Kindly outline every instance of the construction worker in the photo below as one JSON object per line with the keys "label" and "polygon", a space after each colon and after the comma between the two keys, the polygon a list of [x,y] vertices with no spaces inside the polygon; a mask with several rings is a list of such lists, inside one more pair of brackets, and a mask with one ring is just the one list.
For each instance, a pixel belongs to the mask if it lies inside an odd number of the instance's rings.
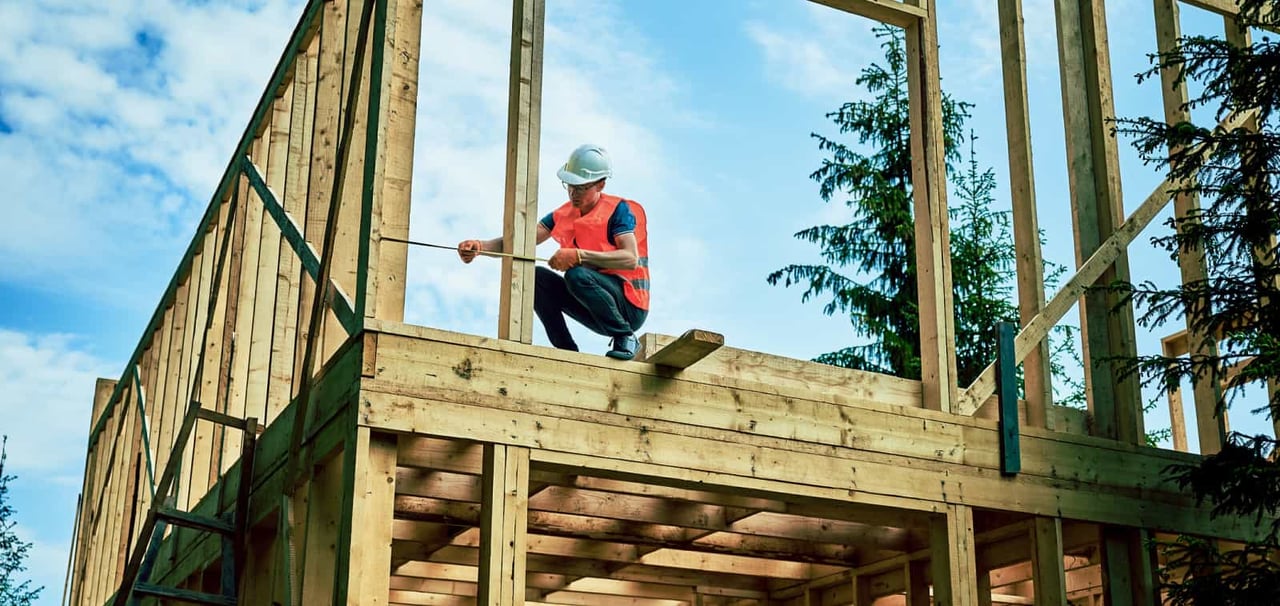
{"label": "construction worker", "polygon": [[[534,307],[552,345],[560,349],[578,351],[578,347],[566,325],[565,316],[571,317],[592,331],[612,338],[612,348],[604,355],[621,360],[632,360],[639,346],[635,333],[646,319],[649,306],[649,280],[646,214],[639,204],[603,192],[607,178],[612,176],[611,160],[604,148],[588,144],[575,149],[557,173],[568,193],[570,199],[538,222],[536,236],[537,244],[552,237],[561,247],[547,261],[551,268],[536,267]],[[470,263],[480,251],[503,252],[503,241],[500,237],[489,240],[464,240],[456,247],[463,262]]]}

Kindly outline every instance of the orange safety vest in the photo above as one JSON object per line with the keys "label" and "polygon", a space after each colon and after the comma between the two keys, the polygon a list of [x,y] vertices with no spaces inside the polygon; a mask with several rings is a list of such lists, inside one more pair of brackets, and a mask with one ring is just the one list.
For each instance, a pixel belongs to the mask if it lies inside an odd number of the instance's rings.
{"label": "orange safety vest", "polygon": [[[584,216],[568,201],[552,213],[554,225],[550,235],[563,247],[573,247],[591,251],[604,252],[619,250],[608,238],[608,224],[617,206],[623,199],[602,192],[597,204]],[[648,263],[647,238],[647,222],[644,209],[635,201],[625,200],[636,220],[634,234],[636,239],[638,256],[636,268],[630,270],[608,269],[598,269],[602,273],[619,276],[623,279],[624,293],[629,302],[641,309],[648,310],[650,278]]]}

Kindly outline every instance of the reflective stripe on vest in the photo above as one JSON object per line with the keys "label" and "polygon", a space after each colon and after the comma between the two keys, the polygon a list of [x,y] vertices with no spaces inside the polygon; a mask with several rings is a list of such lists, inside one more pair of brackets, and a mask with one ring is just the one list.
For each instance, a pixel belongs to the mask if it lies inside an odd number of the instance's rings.
{"label": "reflective stripe on vest", "polygon": [[[622,198],[602,193],[598,202],[585,216],[581,216],[571,202],[566,202],[553,213],[554,224],[551,235],[561,246],[600,252],[609,252],[619,248],[608,240],[608,223]],[[641,309],[649,310],[649,262],[647,246],[647,220],[645,212],[641,205],[631,200],[626,200],[628,206],[636,220],[634,234],[637,246],[637,266],[631,270],[599,269],[601,273],[620,276],[623,280],[624,293],[629,302]]]}

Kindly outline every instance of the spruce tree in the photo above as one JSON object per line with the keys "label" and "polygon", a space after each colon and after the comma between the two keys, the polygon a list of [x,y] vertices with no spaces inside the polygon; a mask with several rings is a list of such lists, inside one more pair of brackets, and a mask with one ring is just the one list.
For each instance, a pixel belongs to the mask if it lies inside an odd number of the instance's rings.
{"label": "spruce tree", "polygon": [[[884,51],[884,64],[875,63],[862,70],[855,83],[874,96],[870,101],[850,101],[828,115],[842,135],[851,136],[851,143],[816,133],[810,134],[829,157],[809,176],[818,183],[822,200],[842,199],[853,215],[845,225],[819,225],[797,232],[795,237],[818,245],[825,265],[793,264],[771,273],[766,280],[772,285],[807,285],[801,300],[830,296],[823,310],[827,315],[848,314],[854,334],[870,341],[816,357],[817,362],[911,378],[920,377],[919,321],[912,207],[908,85],[904,36],[898,28],[880,26],[873,30]],[[942,104],[947,162],[958,160],[957,144],[961,137],[966,106],[945,95]]]}
{"label": "spruce tree", "polygon": [[[1222,38],[1183,37],[1172,52],[1155,55],[1153,68],[1138,79],[1156,77],[1162,69],[1173,69],[1181,80],[1199,83],[1204,88],[1187,106],[1209,111],[1217,123],[1242,111],[1257,112],[1243,127],[1226,130],[1190,123],[1168,124],[1161,120],[1143,118],[1118,121],[1118,131],[1135,137],[1135,146],[1146,161],[1161,164],[1177,187],[1168,193],[1198,195],[1203,209],[1168,222],[1169,232],[1152,240],[1175,258],[1180,250],[1204,254],[1207,278],[1164,289],[1152,283],[1120,285],[1138,305],[1143,326],[1183,323],[1188,307],[1205,310],[1191,316],[1190,334],[1216,335],[1213,354],[1172,358],[1145,356],[1130,361],[1129,371],[1141,373],[1145,384],[1172,390],[1186,379],[1222,384],[1228,368],[1237,367],[1241,380],[1226,384],[1216,404],[1219,415],[1230,405],[1242,405],[1277,416],[1280,398],[1268,396],[1266,384],[1280,382],[1280,268],[1276,240],[1280,221],[1280,47],[1268,38],[1241,48]],[[1212,506],[1212,516],[1228,514],[1250,517],[1257,521],[1259,538],[1238,549],[1226,549],[1187,537],[1166,547],[1169,571],[1184,567],[1190,575],[1165,573],[1165,586],[1172,604],[1271,605],[1280,593],[1280,564],[1270,559],[1280,548],[1280,467],[1275,458],[1276,439],[1269,435],[1251,437],[1232,433],[1222,451],[1197,463],[1171,466],[1172,479]],[[1241,0],[1241,21],[1250,26],[1280,27],[1280,4],[1275,0]]]}
{"label": "spruce tree", "polygon": [[0,606],[28,606],[36,600],[43,588],[32,589],[30,580],[18,582],[18,574],[25,570],[25,561],[32,545],[28,542],[22,542],[16,534],[15,510],[9,503],[9,482],[16,478],[5,474],[5,464],[7,457],[7,435],[0,442]]}
{"label": "spruce tree", "polygon": [[1018,308],[1012,303],[1014,281],[1016,277],[1016,256],[1011,229],[1011,211],[992,211],[996,184],[993,169],[980,169],[975,146],[977,136],[970,132],[967,169],[953,176],[955,195],[950,206],[950,245],[953,276],[957,378],[961,386],[970,384],[996,356],[998,343],[993,330],[999,322],[1019,322]]}

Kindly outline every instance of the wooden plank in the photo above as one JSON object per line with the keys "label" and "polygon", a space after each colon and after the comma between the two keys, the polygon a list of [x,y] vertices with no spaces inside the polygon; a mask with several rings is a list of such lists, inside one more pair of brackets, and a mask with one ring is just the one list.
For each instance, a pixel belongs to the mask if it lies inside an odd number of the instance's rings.
{"label": "wooden plank", "polygon": [[[703,383],[700,376],[684,371],[677,380],[656,367],[649,373],[612,371],[617,365],[604,358],[591,357],[589,361],[530,358],[516,353],[446,345],[443,341],[429,346],[387,334],[379,334],[377,377],[368,383],[370,388],[414,395],[424,388],[466,391],[479,388],[516,399],[526,398],[630,415],[638,419],[677,419],[689,424],[722,428],[824,444],[837,444],[864,449],[894,449],[908,444],[931,459],[957,462],[977,456],[977,445],[967,453],[962,447],[960,426],[952,423],[953,416],[942,412],[914,418],[898,414],[903,408],[876,406],[873,402],[842,400],[834,407],[813,399],[826,394],[810,391],[769,392],[758,384],[721,379],[715,383]],[[554,386],[540,387],[527,381],[531,373],[562,373]],[[989,445],[991,460],[996,461],[995,443]],[[556,351],[545,348],[524,347],[532,351]],[[908,434],[916,435],[910,442],[901,438]],[[555,394],[579,394],[566,399]]]}
{"label": "wooden plank", "polygon": [[[185,447],[186,438],[181,431],[186,411],[192,399],[192,379],[204,330],[199,321],[201,302],[201,273],[197,271],[206,257],[202,249],[191,261],[192,270],[187,277],[187,283],[184,325],[185,329],[181,341],[175,339],[176,357],[174,405],[176,413],[171,417],[172,427],[172,436],[170,440],[170,466],[174,471],[172,485],[178,507],[188,508],[187,498],[188,494],[186,479],[190,469],[190,449]],[[173,558],[178,551],[178,538],[170,542],[172,548],[168,557]],[[171,536],[180,538],[179,534],[171,530]]]}
{"label": "wooden plank", "polygon": [[1066,604],[1066,581],[1064,569],[1064,552],[1062,532],[1062,519],[1054,517],[1039,516],[1034,518],[1030,536],[1032,544],[1032,559],[1035,596],[1035,605],[1040,606],[1058,606]]}
{"label": "wooden plank", "polygon": [[111,398],[123,397],[124,393],[116,385],[106,404],[106,408],[112,412],[103,418],[112,420],[104,429],[99,452],[99,486],[93,497],[93,517],[92,556],[89,569],[93,571],[92,587],[88,596],[92,603],[102,603],[110,591],[111,580],[104,570],[115,570],[108,565],[108,555],[110,548],[111,509],[114,505],[113,498],[114,485],[110,478],[119,478],[115,471],[115,454],[120,432],[120,417],[123,413],[123,406],[118,409],[111,405]]}
{"label": "wooden plank", "polygon": [[[210,322],[210,315],[217,310],[211,308],[215,288],[214,283],[220,252],[219,224],[213,223],[205,236],[205,245],[199,270],[200,289],[197,311],[197,324],[200,328],[200,339],[197,343],[195,351],[197,370],[193,370],[191,381],[191,398],[199,400],[204,408],[212,409],[216,406],[216,393],[212,393],[213,382],[204,380],[215,375],[208,368],[211,360],[219,355],[216,351],[221,339],[222,324],[218,322]],[[210,485],[213,428],[208,424],[197,423],[193,429],[187,449],[190,464],[185,470],[186,474],[185,481],[188,497],[185,509],[189,509],[205,495]],[[215,399],[206,399],[204,395],[212,395]],[[210,337],[216,333],[216,338]],[[216,369],[216,359],[213,363]]]}
{"label": "wooden plank", "polygon": [[371,6],[385,8],[384,3],[371,0],[347,0],[345,46],[342,64],[341,128],[333,157],[335,180],[330,200],[337,208],[328,208],[325,242],[318,248],[329,261],[328,279],[341,291],[351,296],[353,320],[345,323],[343,318],[328,314],[322,330],[323,346],[316,349],[316,361],[321,365],[334,354],[350,335],[357,331],[363,314],[355,309],[355,295],[361,287],[360,249],[368,243],[361,230],[361,223],[365,168],[365,148],[369,133],[370,67],[373,52],[378,46],[372,42],[372,26],[362,32],[361,25]]}
{"label": "wooden plank", "polygon": [[[288,240],[282,238],[280,245],[280,264],[277,282],[275,330],[272,340],[271,380],[269,384],[268,413],[262,422],[269,425],[292,399],[297,385],[297,378],[294,374],[301,314],[301,285],[304,279],[301,261]],[[283,194],[284,212],[291,217],[306,217],[310,182],[311,161],[310,154],[313,134],[317,88],[316,76],[318,53],[318,40],[299,57],[295,72],[293,105],[291,109],[287,169]],[[296,220],[291,224],[297,229]]]}
{"label": "wooden plank", "polygon": [[927,10],[921,5],[899,2],[895,0],[811,0],[813,2],[863,17],[905,28],[916,23],[927,15]]}
{"label": "wooden plank", "polygon": [[[951,276],[946,188],[946,167],[942,118],[942,98],[938,60],[937,15],[931,12],[906,28],[910,125],[912,157],[912,188],[914,202],[916,267],[919,298],[921,379],[924,408],[952,412],[957,401],[953,295]],[[924,7],[927,0],[908,0],[907,5]]]}
{"label": "wooden plank", "polygon": [[337,581],[333,602],[353,605],[386,603],[391,557],[394,501],[396,490],[396,438],[388,434],[374,434],[366,428],[353,428],[354,434],[344,453],[344,484],[342,497],[347,509],[342,518],[342,533],[338,552]]}
{"label": "wooden plank", "polygon": [[[223,360],[229,353],[226,347],[226,329],[227,285],[229,260],[231,255],[231,239],[235,234],[235,205],[224,201],[219,210],[219,218],[206,237],[214,247],[217,256],[212,255],[212,274],[209,278],[213,289],[217,294],[212,301],[212,308],[206,310],[211,319],[205,341],[203,368],[199,385],[195,386],[195,397],[203,403],[203,407],[213,411],[221,410],[224,405],[218,388],[222,374]],[[196,459],[200,462],[195,466],[202,474],[200,482],[204,487],[214,486],[220,476],[222,460],[221,454],[222,428],[215,426],[197,427],[195,435]]]}
{"label": "wooden plank", "polygon": [[977,573],[978,567],[975,551],[976,547],[973,535],[973,509],[962,505],[947,505],[944,514],[935,518],[930,529],[930,571],[933,582],[933,603],[942,606],[961,606],[967,604],[978,605]]}
{"label": "wooden plank", "polygon": [[[998,7],[1000,27],[1004,98],[1015,248],[1019,313],[1022,326],[1026,326],[1045,306],[1044,277],[1035,189],[1033,153],[1031,145],[1030,118],[1027,95],[1027,65],[1021,0],[999,0]],[[1050,428],[1046,411],[1053,400],[1048,339],[1041,339],[1023,361],[1023,386],[1027,408],[1027,425]]]}
{"label": "wooden plank", "polygon": [[[1174,450],[1181,452],[1189,452],[1186,427],[1185,412],[1182,400],[1182,391],[1180,386],[1178,389],[1167,392],[1167,399],[1170,418],[1171,436]],[[1178,335],[1184,343],[1186,332],[1182,331],[1162,340],[1162,355],[1172,358],[1178,355]]]}
{"label": "wooden plank", "polygon": [[[254,199],[250,189],[242,188],[246,206],[241,207],[244,225],[239,246],[239,256],[229,259],[235,268],[231,272],[238,280],[236,290],[237,299],[228,303],[234,306],[234,351],[230,363],[226,395],[225,414],[237,418],[257,415],[262,403],[250,401],[252,342],[256,317],[255,306],[259,280],[264,279],[259,270],[259,261],[263,251],[262,233],[271,229],[264,214],[264,206]],[[241,431],[224,432],[222,464],[225,468],[239,456],[243,437]],[[258,138],[251,149],[252,157],[265,158],[269,152],[267,141]],[[253,188],[253,180],[246,169],[245,185],[249,188]]]}
{"label": "wooden plank", "polygon": [[[1212,454],[1221,450],[1226,434],[1222,418],[1215,414],[1221,388],[1214,377],[1205,376],[1203,380],[1192,379],[1194,406],[1197,412],[1201,454]],[[1161,70],[1160,77],[1165,120],[1170,124],[1190,122],[1187,85],[1180,78],[1177,68],[1169,67]],[[1197,356],[1217,356],[1217,343],[1213,336],[1195,328],[1203,324],[1204,314],[1209,313],[1208,301],[1188,303],[1185,314],[1186,332],[1184,336],[1190,354]],[[1155,0],[1154,7],[1156,26],[1157,48],[1160,53],[1169,53],[1175,50],[1181,35],[1178,0]],[[1179,247],[1177,255],[1181,278],[1184,285],[1202,281],[1208,277],[1204,249]],[[1183,193],[1174,197],[1174,217],[1181,221],[1181,231],[1193,229],[1195,224],[1187,218],[1196,216],[1200,210],[1199,196],[1193,193]],[[1171,156],[1182,150],[1170,148]]]}
{"label": "wooden plank", "polygon": [[[536,238],[540,128],[545,0],[515,0],[513,4],[509,80],[507,147],[503,234],[504,252],[531,259],[535,255]],[[502,264],[498,338],[532,343],[533,315],[534,262],[504,256]]]}
{"label": "wooden plank", "polygon": [[639,361],[672,368],[684,369],[705,358],[713,352],[722,347],[724,343],[724,338],[721,334],[699,329],[691,329],[674,341],[650,354],[645,350],[644,356],[637,356]]}
{"label": "wooden plank", "polygon": [[[97,482],[100,476],[101,460],[105,458],[103,442],[89,447],[86,452],[85,471],[81,492],[83,496],[79,508],[79,520],[74,549],[76,558],[73,570],[73,577],[70,582],[71,604],[83,603],[86,595],[86,587],[90,586],[86,580],[90,575],[91,552],[94,546],[94,524],[97,509],[95,495],[98,488]],[[107,410],[109,398],[115,390],[115,381],[111,379],[99,378],[95,383],[90,420],[90,428],[94,425],[102,414]]]}
{"label": "wooden plank", "polygon": [[173,441],[178,423],[175,418],[180,417],[185,407],[180,404],[185,396],[180,385],[180,377],[183,361],[184,342],[188,340],[188,316],[187,311],[189,287],[188,281],[184,281],[176,292],[171,321],[171,333],[168,344],[169,350],[165,366],[165,390],[163,402],[165,414],[158,442],[161,455],[157,461],[158,468],[163,469],[167,466],[173,447]]}
{"label": "wooden plank", "polygon": [[1015,325],[1010,322],[999,322],[996,327],[997,339],[998,391],[1000,458],[1002,474],[1011,475],[1021,471],[1020,424],[1018,416],[1019,408],[1019,401],[1017,397],[1017,364],[1013,359],[1013,342]]}
{"label": "wooden plank", "polygon": [[[330,202],[336,178],[335,161],[341,128],[342,95],[345,76],[343,64],[346,41],[347,2],[325,2],[321,28],[316,40],[317,64],[317,88],[314,110],[312,144],[309,153],[311,166],[308,185],[304,236],[318,255],[323,253],[322,246],[328,220]],[[304,274],[300,284],[297,340],[295,351],[294,389],[296,393],[304,374],[303,359],[310,328],[312,324],[311,313],[319,273],[317,265],[317,272]],[[317,337],[321,336],[324,330],[322,324]],[[314,369],[307,369],[308,374],[315,373]]]}
{"label": "wooden plank", "polygon": [[485,606],[517,606],[524,603],[529,491],[529,449],[498,444],[486,444],[484,449],[481,533],[477,604]]}
{"label": "wooden plank", "polygon": [[360,268],[367,276],[360,282],[365,290],[362,317],[403,321],[404,312],[408,250],[406,245],[381,241],[383,236],[403,240],[408,238],[410,214],[422,21],[422,6],[420,2],[405,0],[391,0],[378,8],[388,13],[377,21],[384,31],[375,30],[375,51],[372,65],[379,70],[378,102],[371,107],[369,123],[376,126],[376,136],[371,138],[366,149],[366,185],[363,204],[362,225],[367,221],[368,229],[363,228]]}
{"label": "wooden plank", "polygon": [[[244,248],[247,229],[248,208],[251,203],[247,179],[241,177],[227,204],[235,208],[235,220],[231,229],[229,245],[222,283],[223,293],[220,297],[225,303],[214,313],[222,325],[221,353],[216,369],[211,367],[209,372],[217,372],[216,409],[224,414],[232,415],[236,413],[243,415],[243,408],[234,406],[231,389],[232,379],[237,367],[235,363],[237,356],[244,356],[244,352],[237,352],[237,334],[233,328],[239,325]],[[229,432],[224,428],[215,428],[218,446],[217,461],[219,474],[228,470],[239,455],[242,436],[235,432]]]}
{"label": "wooden plank", "polygon": [[[248,374],[246,379],[245,396],[246,403],[245,416],[266,420],[272,417],[268,395],[275,347],[273,341],[281,305],[276,299],[279,288],[282,246],[284,239],[281,230],[272,226],[264,214],[259,236],[255,286],[253,296],[251,329],[245,335]],[[250,183],[264,182],[266,190],[282,192],[287,178],[290,129],[290,117],[294,95],[291,82],[284,90],[284,94],[277,100],[265,134],[257,148],[261,154],[257,159],[265,169],[263,174],[250,174]],[[284,403],[275,403],[277,411]],[[277,210],[284,212],[277,202]],[[272,219],[276,218],[274,213],[269,213]]]}
{"label": "wooden plank", "polygon": [[158,330],[161,334],[154,337],[154,343],[157,348],[154,369],[151,409],[153,413],[152,422],[152,443],[155,454],[154,462],[157,470],[162,469],[170,446],[164,440],[165,430],[169,423],[168,417],[173,414],[170,408],[171,400],[168,395],[170,376],[170,359],[172,351],[173,325],[175,321],[175,309],[172,307],[165,311],[165,318]]}
{"label": "wooden plank", "polygon": [[[694,367],[679,373],[680,380],[723,386],[749,386],[753,390],[771,394],[811,398],[820,397],[828,401],[852,405],[874,402],[877,407],[886,406],[919,409],[921,405],[920,382],[888,375],[854,370],[758,352],[723,346]],[[459,344],[527,356],[540,360],[569,362],[577,365],[588,364],[596,367],[616,369],[618,365],[605,358],[546,348],[529,348],[508,342],[421,326],[371,320],[366,323],[366,329],[395,336]],[[641,346],[654,352],[676,339],[672,336],[646,333]],[[968,422],[948,414],[933,414],[931,418],[953,422]],[[633,364],[627,364],[628,369],[638,368]]]}
{"label": "wooden plank", "polygon": [[[1227,19],[1234,20],[1240,13],[1239,0],[1179,0],[1189,5],[1216,13]],[[1276,30],[1269,27],[1263,27],[1263,29],[1275,32]],[[1268,9],[1264,8],[1264,15]]]}
{"label": "wooden plank", "polygon": [[99,571],[109,578],[112,584],[119,583],[129,553],[132,489],[136,487],[135,447],[138,442],[136,434],[136,409],[131,405],[135,390],[132,385],[127,385],[120,393],[120,412],[123,421],[113,441],[120,448],[115,451],[114,469],[110,481],[109,501],[104,504],[104,511],[110,512],[107,537],[108,557],[105,562],[106,567]]}

